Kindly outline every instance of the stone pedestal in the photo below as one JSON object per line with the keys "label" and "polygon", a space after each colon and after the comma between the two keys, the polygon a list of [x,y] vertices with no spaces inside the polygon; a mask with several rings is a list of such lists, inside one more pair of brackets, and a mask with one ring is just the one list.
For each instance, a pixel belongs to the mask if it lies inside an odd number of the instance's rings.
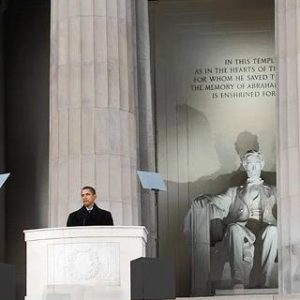
{"label": "stone pedestal", "polygon": [[144,227],[127,227],[93,226],[91,227],[83,227],[61,228],[30,230],[25,231],[25,236],[27,251],[27,281],[26,300],[42,300],[46,299],[90,300],[102,299],[109,300],[130,300],[130,261],[140,257],[144,257],[147,238],[147,232]]}

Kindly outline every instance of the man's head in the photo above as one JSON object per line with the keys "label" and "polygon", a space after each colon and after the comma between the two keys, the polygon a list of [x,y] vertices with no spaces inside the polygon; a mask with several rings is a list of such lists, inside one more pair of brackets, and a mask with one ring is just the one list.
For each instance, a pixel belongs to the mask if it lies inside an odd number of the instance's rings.
{"label": "man's head", "polygon": [[96,196],[96,191],[93,187],[89,186],[84,186],[81,190],[81,197],[83,204],[86,208],[92,208],[95,202],[97,195]]}
{"label": "man's head", "polygon": [[248,178],[253,179],[251,180],[259,179],[261,175],[261,171],[263,168],[264,164],[264,160],[262,154],[258,151],[254,150],[250,150],[246,152],[246,153],[242,158],[242,164],[247,174]]}

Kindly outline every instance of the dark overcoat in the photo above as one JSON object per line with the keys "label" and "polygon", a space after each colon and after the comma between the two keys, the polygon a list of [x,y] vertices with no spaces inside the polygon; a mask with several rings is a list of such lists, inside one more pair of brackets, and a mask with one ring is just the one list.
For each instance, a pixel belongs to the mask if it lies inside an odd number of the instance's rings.
{"label": "dark overcoat", "polygon": [[67,221],[67,226],[87,226],[108,225],[113,225],[113,221],[111,213],[98,207],[95,203],[94,206],[90,213],[88,211],[84,206],[82,207],[78,210],[70,214]]}

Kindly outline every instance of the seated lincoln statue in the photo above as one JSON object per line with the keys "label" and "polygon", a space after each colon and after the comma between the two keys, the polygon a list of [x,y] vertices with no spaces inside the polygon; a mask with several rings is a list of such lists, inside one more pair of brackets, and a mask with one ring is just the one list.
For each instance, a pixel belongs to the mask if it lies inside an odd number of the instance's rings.
{"label": "seated lincoln statue", "polygon": [[[233,288],[255,287],[260,288],[274,287],[271,277],[273,268],[276,261],[277,253],[277,217],[276,194],[275,187],[265,184],[261,177],[261,172],[264,165],[263,155],[259,151],[249,150],[242,158],[242,164],[248,177],[246,182],[241,186],[231,187],[223,194],[214,196],[210,195],[202,195],[196,198],[192,203],[192,207],[185,220],[185,231],[187,234],[189,224],[192,224],[191,218],[193,218],[191,211],[198,212],[210,206],[210,225],[212,220],[218,218],[222,227],[221,234],[219,238],[218,249],[223,251],[230,266],[231,284]],[[210,228],[210,235],[215,235],[214,228]]]}

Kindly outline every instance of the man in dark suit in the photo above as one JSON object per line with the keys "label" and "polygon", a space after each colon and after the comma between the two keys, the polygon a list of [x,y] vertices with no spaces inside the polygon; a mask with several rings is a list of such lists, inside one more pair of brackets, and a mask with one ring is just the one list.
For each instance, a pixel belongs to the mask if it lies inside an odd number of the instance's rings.
{"label": "man in dark suit", "polygon": [[99,208],[95,203],[96,197],[97,197],[96,192],[94,188],[90,186],[86,186],[81,189],[81,197],[83,205],[80,209],[70,214],[67,221],[67,226],[86,226],[109,225],[113,225],[113,220],[110,212]]}

